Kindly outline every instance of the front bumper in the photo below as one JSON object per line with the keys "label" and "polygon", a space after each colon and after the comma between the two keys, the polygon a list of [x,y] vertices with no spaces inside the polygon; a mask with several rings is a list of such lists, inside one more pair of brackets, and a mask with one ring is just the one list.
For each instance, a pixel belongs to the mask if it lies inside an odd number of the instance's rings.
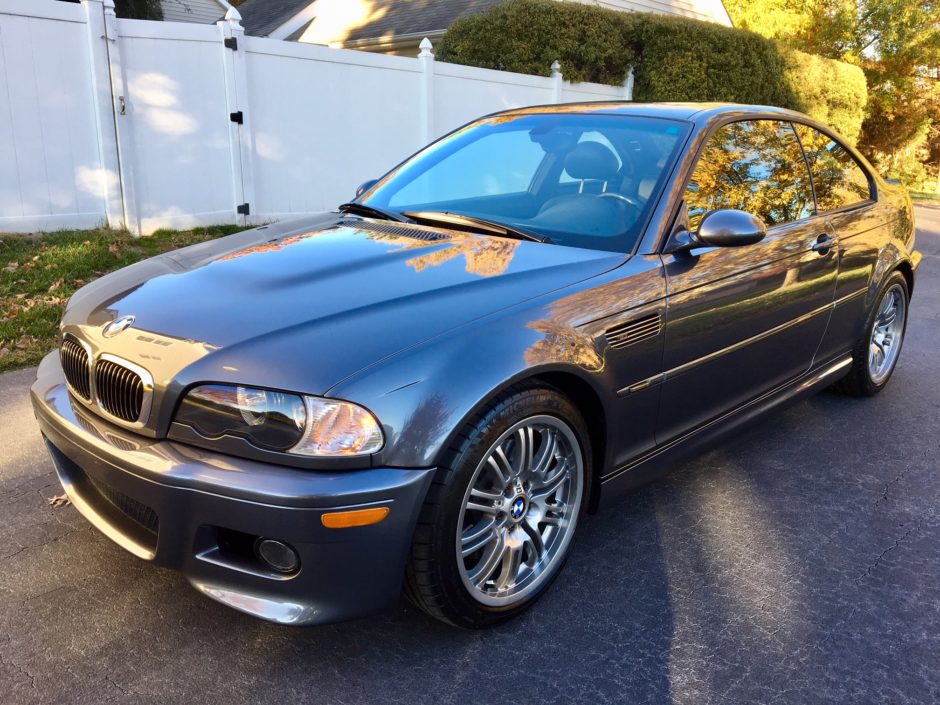
{"label": "front bumper", "polygon": [[[398,600],[402,575],[416,520],[434,470],[382,468],[332,472],[302,470],[239,459],[168,441],[156,441],[123,430],[89,413],[70,397],[56,353],[43,359],[31,392],[33,406],[62,485],[75,507],[99,530],[139,558],[181,571],[200,592],[243,612],[282,624],[318,624],[377,612]],[[249,550],[254,537],[268,537],[290,544],[300,557],[300,569],[288,576],[267,569]],[[371,526],[337,529],[326,528],[320,519],[325,512],[386,505],[390,511],[384,520]]]}

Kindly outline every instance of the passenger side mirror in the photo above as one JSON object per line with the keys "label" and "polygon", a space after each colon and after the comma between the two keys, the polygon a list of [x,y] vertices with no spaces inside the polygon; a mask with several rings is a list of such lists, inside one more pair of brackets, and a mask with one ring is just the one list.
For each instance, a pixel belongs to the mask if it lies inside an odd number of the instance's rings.
{"label": "passenger side mirror", "polygon": [[374,185],[378,183],[379,179],[372,179],[364,182],[357,188],[355,195],[356,199],[359,197],[367,191],[371,189]]}
{"label": "passenger side mirror", "polygon": [[686,231],[680,233],[674,237],[670,252],[688,251],[700,247],[738,247],[754,244],[763,240],[767,233],[767,228],[763,221],[755,215],[739,210],[726,209],[708,212],[701,220],[698,231],[694,233]]}

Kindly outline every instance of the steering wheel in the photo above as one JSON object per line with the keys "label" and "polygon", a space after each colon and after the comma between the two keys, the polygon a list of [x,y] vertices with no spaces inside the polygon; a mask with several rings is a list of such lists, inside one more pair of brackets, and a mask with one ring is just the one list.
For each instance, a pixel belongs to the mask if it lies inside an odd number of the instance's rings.
{"label": "steering wheel", "polygon": [[601,197],[617,198],[625,202],[636,209],[642,210],[643,205],[634,198],[613,192],[605,192],[597,195]]}

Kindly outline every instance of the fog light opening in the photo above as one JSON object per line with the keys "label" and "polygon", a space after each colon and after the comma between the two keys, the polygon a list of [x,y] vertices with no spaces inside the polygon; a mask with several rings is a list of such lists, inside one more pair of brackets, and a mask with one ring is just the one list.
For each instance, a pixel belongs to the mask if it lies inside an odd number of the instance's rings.
{"label": "fog light opening", "polygon": [[268,538],[260,537],[255,541],[254,552],[259,561],[268,568],[279,573],[294,573],[299,567],[300,561],[295,549],[283,542]]}

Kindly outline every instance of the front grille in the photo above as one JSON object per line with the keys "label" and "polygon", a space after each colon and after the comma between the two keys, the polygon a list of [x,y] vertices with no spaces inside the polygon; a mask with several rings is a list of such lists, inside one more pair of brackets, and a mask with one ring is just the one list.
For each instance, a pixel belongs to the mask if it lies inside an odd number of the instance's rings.
{"label": "front grille", "polygon": [[86,400],[91,400],[89,365],[88,353],[85,348],[71,338],[66,338],[60,349],[60,359],[67,382],[72,391]]}
{"label": "front grille", "polygon": [[607,342],[612,348],[621,349],[645,339],[657,336],[661,330],[661,320],[659,314],[651,314],[610,329],[606,333]]}
{"label": "front grille", "polygon": [[152,508],[122,493],[111,486],[89,477],[90,482],[99,493],[126,516],[154,535],[158,534],[159,528],[158,516]]}
{"label": "front grille", "polygon": [[136,422],[140,419],[144,397],[144,385],[139,375],[135,372],[110,360],[100,359],[95,368],[95,381],[96,393],[100,406],[108,413],[127,422]]}

